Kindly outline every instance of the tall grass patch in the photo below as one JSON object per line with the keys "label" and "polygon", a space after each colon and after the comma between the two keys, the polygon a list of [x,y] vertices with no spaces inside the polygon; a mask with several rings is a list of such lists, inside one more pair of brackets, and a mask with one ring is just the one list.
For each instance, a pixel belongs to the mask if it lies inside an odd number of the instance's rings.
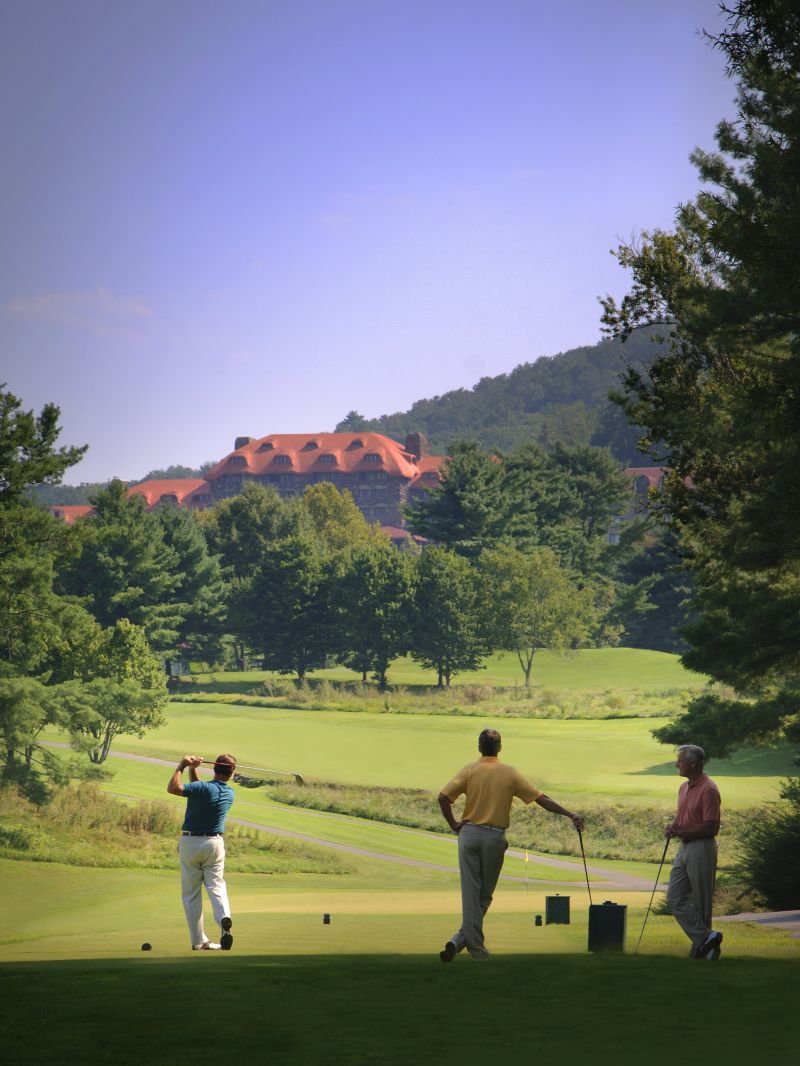
{"label": "tall grass patch", "polygon": [[[177,844],[183,813],[182,805],[147,800],[132,804],[124,803],[99,791],[95,786],[72,786],[57,790],[50,804],[43,808],[36,807],[11,789],[0,790],[0,857],[22,861],[49,862],[83,867],[173,869],[178,865]],[[346,858],[325,848],[261,831],[231,824],[226,833],[226,868],[231,871],[264,874],[299,873],[348,874],[353,868]]]}

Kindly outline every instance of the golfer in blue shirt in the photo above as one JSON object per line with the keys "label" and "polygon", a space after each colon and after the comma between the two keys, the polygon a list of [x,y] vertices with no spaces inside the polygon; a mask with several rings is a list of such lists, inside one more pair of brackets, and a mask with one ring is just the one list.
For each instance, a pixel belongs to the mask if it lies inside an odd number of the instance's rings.
{"label": "golfer in blue shirt", "polygon": [[[225,818],[234,800],[234,791],[228,783],[236,767],[235,757],[223,753],[215,759],[213,781],[201,781],[196,771],[203,761],[200,756],[186,755],[176,767],[166,789],[170,794],[187,798],[187,807],[178,848],[182,874],[182,898],[193,950],[230,950],[233,940],[231,932],[232,922],[224,874],[225,849],[224,844]],[[202,893],[203,884],[211,903],[215,920],[221,928],[220,943],[210,941],[204,933]],[[189,768],[189,781],[184,785],[181,779],[183,771]]]}

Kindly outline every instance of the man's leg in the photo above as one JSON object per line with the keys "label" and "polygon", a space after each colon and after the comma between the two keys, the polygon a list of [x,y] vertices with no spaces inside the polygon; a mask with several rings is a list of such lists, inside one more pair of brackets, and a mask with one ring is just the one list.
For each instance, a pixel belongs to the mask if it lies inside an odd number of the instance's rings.
{"label": "man's leg", "polygon": [[[710,924],[716,863],[715,857],[712,867],[709,861],[711,852],[706,841],[694,841],[682,845],[674,859],[670,875],[667,900],[674,917],[692,943],[692,955],[696,955],[711,933]],[[711,843],[715,854],[716,849],[713,840]]]}
{"label": "man's leg", "polygon": [[492,902],[494,892],[503,866],[505,853],[508,847],[505,835],[491,831],[483,842],[481,896],[480,901],[482,917],[486,914]]}
{"label": "man's leg", "polygon": [[705,930],[701,945],[693,944],[693,953],[704,958],[708,955],[710,948],[719,958],[719,950],[722,939],[722,933],[715,933],[712,929],[713,899],[716,874],[717,856],[717,845],[715,840],[710,838],[692,842],[686,849],[685,864],[691,885],[691,894],[697,913],[703,924]]}
{"label": "man's leg", "polygon": [[496,831],[475,826],[465,826],[459,834],[459,865],[461,876],[462,904],[462,928],[449,939],[458,953],[466,946],[473,958],[484,959],[489,954],[485,947],[483,932],[483,917],[491,904],[493,895],[502,866],[507,844],[504,835]]}
{"label": "man's leg", "polygon": [[191,943],[193,947],[204,943],[207,939],[203,929],[202,895],[203,874],[200,864],[202,843],[201,838],[181,837],[178,846],[178,851],[181,863],[181,882],[182,900],[190,935]]}
{"label": "man's leg", "polygon": [[232,942],[232,937],[229,932],[230,925],[223,926],[223,919],[230,918],[230,909],[226,885],[224,878],[224,869],[225,851],[223,837],[211,837],[206,842],[202,866],[202,877],[212,908],[215,920],[222,930],[221,943],[229,948]]}

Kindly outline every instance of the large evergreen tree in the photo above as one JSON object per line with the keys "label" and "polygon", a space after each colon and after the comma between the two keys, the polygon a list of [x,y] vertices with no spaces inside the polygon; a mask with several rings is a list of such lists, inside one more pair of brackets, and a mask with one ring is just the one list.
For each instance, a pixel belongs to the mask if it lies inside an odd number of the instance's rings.
{"label": "large evergreen tree", "polygon": [[416,534],[423,536],[468,558],[476,558],[482,549],[495,541],[503,534],[508,514],[508,501],[504,490],[502,466],[493,457],[485,453],[474,443],[463,441],[455,444],[441,471],[441,483],[432,493],[406,507],[406,524]]}
{"label": "large evergreen tree", "polygon": [[644,430],[642,444],[673,471],[662,494],[662,511],[676,529],[695,579],[697,619],[687,630],[690,647],[683,662],[736,689],[734,699],[705,696],[692,704],[684,717],[658,734],[667,742],[691,738],[721,756],[747,741],[782,733],[800,740],[800,540],[796,528],[800,504],[800,222],[800,10],[794,0],[740,0],[728,11],[728,27],[710,42],[726,56],[728,73],[738,82],[737,119],[717,126],[717,152],[695,151],[693,158],[705,188],[679,210],[674,231],[645,233],[639,242],[619,249],[619,260],[633,272],[633,288],[620,304],[604,300],[607,328],[626,337],[643,325],[665,324],[670,332],[648,374],[630,369],[625,380],[626,412]]}
{"label": "large evergreen tree", "polygon": [[128,498],[124,482],[115,480],[92,500],[96,511],[82,521],[79,528],[83,549],[62,573],[62,589],[74,595],[84,597],[87,607],[102,626],[109,626],[124,618],[143,628],[151,645],[159,650],[173,647],[178,638],[179,626],[187,612],[184,606],[176,602],[176,594],[181,582],[177,554],[165,541],[162,526],[154,515],[146,511],[144,498],[138,494]]}
{"label": "large evergreen tree", "polygon": [[332,622],[323,556],[314,540],[306,534],[297,533],[270,546],[261,553],[254,574],[232,581],[229,621],[231,631],[248,646],[263,656],[264,668],[294,674],[301,683],[308,672],[321,666],[333,643],[330,627]]}
{"label": "large evergreen tree", "polygon": [[194,512],[168,504],[157,507],[153,513],[162,528],[165,544],[176,554],[178,583],[171,596],[181,609],[181,617],[177,626],[176,646],[180,646],[182,657],[192,660],[214,660],[218,657],[227,615],[227,590],[221,574],[219,558],[209,552],[207,543]]}

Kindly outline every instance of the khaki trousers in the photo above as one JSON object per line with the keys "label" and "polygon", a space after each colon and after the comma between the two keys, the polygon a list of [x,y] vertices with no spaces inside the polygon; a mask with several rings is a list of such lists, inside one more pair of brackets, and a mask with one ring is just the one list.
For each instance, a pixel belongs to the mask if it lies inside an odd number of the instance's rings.
{"label": "khaki trousers", "polygon": [[224,875],[225,846],[223,836],[205,837],[183,836],[179,839],[178,850],[181,863],[182,900],[193,946],[202,944],[209,939],[204,933],[202,887],[206,889],[212,908],[215,922],[219,925],[223,917],[231,915]]}
{"label": "khaki trousers", "polygon": [[717,861],[717,841],[711,837],[682,844],[673,861],[666,900],[677,922],[692,942],[692,955],[705,942],[711,929],[714,890]]}
{"label": "khaki trousers", "polygon": [[503,864],[505,853],[508,846],[504,831],[468,823],[461,828],[458,838],[458,848],[462,901],[462,927],[450,938],[460,953],[465,947],[474,959],[485,959],[489,954],[484,944],[483,918],[492,902],[493,895]]}

